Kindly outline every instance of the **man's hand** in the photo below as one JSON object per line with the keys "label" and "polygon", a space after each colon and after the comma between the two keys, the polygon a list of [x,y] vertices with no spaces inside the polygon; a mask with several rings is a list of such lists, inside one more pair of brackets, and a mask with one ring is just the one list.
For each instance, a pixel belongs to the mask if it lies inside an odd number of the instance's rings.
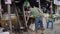
{"label": "man's hand", "polygon": [[34,17],[32,14],[30,17]]}
{"label": "man's hand", "polygon": [[43,17],[44,17],[43,13],[40,13],[40,16]]}

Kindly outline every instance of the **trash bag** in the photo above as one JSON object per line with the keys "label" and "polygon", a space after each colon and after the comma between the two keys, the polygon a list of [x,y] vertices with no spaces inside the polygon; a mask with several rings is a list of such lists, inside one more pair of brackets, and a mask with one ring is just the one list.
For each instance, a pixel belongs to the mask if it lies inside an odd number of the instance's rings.
{"label": "trash bag", "polygon": [[30,25],[29,27],[33,32],[35,29],[35,24],[34,23]]}

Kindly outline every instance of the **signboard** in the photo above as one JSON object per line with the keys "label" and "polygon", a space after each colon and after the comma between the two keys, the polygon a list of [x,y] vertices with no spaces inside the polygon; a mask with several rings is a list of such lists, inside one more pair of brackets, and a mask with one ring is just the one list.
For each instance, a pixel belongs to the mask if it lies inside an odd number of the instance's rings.
{"label": "signboard", "polygon": [[54,4],[59,5],[60,5],[60,0],[54,0]]}
{"label": "signboard", "polygon": [[11,0],[5,0],[5,4],[11,4],[12,3]]}

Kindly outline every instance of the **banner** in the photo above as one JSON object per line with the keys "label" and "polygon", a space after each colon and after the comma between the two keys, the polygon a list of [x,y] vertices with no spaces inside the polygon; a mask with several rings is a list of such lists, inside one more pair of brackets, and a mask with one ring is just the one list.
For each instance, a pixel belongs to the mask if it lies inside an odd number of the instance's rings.
{"label": "banner", "polygon": [[5,4],[11,4],[12,3],[11,0],[5,0]]}
{"label": "banner", "polygon": [[60,0],[54,0],[54,4],[59,5],[60,5]]}

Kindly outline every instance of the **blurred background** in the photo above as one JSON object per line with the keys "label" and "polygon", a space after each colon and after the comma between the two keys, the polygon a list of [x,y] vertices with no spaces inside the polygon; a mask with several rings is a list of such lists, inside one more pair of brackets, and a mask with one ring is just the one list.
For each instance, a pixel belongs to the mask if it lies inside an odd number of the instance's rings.
{"label": "blurred background", "polygon": [[[43,19],[43,24],[45,29],[42,33],[40,30],[41,29],[39,29],[37,34],[42,34],[40,33],[47,34],[59,34],[60,32],[60,0],[0,0],[0,33],[10,32],[8,33],[13,34],[26,34],[24,33],[29,34],[34,34],[34,17],[30,17],[29,11],[29,7],[32,7],[33,9],[34,6],[40,9],[41,11],[41,13],[42,11],[44,16]],[[53,14],[54,22],[53,21],[54,27],[53,25],[53,30],[50,29],[46,29],[47,22],[48,20],[48,16],[51,14]],[[29,15],[29,19],[28,17]],[[49,27],[50,27],[50,26],[49,25]],[[38,26],[38,28],[39,28],[39,27]]]}

